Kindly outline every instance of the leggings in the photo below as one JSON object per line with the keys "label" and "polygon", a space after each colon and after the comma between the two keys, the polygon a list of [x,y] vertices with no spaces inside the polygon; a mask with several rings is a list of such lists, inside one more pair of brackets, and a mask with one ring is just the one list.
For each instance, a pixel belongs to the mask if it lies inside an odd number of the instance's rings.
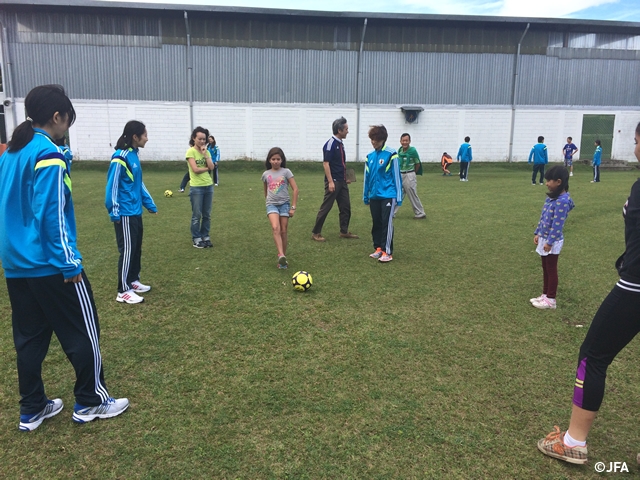
{"label": "leggings", "polygon": [[558,282],[558,277],[557,264],[559,255],[550,254],[546,256],[541,256],[543,272],[543,292],[548,298],[555,299],[556,297]]}
{"label": "leggings", "polygon": [[599,411],[604,395],[606,374],[608,367],[617,355],[637,334],[640,330],[640,293],[627,290],[616,285],[603,302],[597,312],[592,322],[586,337],[580,349],[573,398],[573,404],[580,408],[590,411]]}

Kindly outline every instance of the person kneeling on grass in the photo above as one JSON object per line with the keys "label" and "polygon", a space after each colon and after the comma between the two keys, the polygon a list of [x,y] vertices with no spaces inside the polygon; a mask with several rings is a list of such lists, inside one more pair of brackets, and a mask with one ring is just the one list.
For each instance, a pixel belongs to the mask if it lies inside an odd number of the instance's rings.
{"label": "person kneeling on grass", "polygon": [[70,172],[71,164],[53,140],[62,138],[77,117],[71,102],[60,85],[37,86],[28,93],[24,101],[26,120],[15,129],[7,150],[0,158],[0,255],[12,311],[12,322],[20,397],[19,430],[34,431],[46,420],[60,413],[64,402],[59,398],[51,400],[47,397],[42,377],[42,365],[50,345],[51,337],[54,332],[76,373],[75,398],[72,420],[78,423],[85,423],[98,418],[110,418],[122,414],[129,406],[128,398],[111,398],[105,384],[99,342],[100,328],[91,286],[83,268],[81,255],[76,244],[77,235]]}
{"label": "person kneeling on grass", "polygon": [[367,155],[364,172],[364,184],[363,199],[365,205],[369,205],[372,218],[372,235],[374,252],[369,256],[383,262],[392,262],[393,240],[394,229],[393,224],[393,214],[396,205],[402,205],[402,186],[397,153],[394,149],[384,146],[389,134],[383,125],[371,126],[368,134],[374,150]]}
{"label": "person kneeling on grass", "polygon": [[[585,339],[580,348],[573,397],[572,412],[568,430],[562,433],[557,425],[552,432],[538,442],[537,447],[544,454],[573,464],[586,464],[588,459],[587,437],[604,397],[607,369],[621,350],[640,332],[640,179],[632,185],[630,196],[623,207],[623,212],[625,227],[625,250],[616,263],[619,276],[619,280],[597,311]],[[640,162],[640,123],[635,130],[635,156]]]}
{"label": "person kneeling on grass", "polygon": [[[264,186],[264,193],[266,201],[266,210],[271,226],[278,257],[278,268],[283,269],[289,268],[286,256],[286,252],[288,240],[288,221],[295,213],[299,191],[292,173],[286,166],[286,158],[284,152],[278,146],[269,150],[265,164],[266,171],[261,175]],[[288,190],[289,184],[293,191],[293,201],[291,202]]]}
{"label": "person kneeling on grass", "polygon": [[451,172],[447,169],[453,162],[453,160],[451,156],[445,152],[444,152],[441,158],[441,165],[443,172],[442,176],[451,176]]}

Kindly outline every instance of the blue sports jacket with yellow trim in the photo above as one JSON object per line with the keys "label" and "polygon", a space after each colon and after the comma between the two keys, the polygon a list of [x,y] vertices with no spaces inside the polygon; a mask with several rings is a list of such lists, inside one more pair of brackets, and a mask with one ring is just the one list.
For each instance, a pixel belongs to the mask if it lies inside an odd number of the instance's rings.
{"label": "blue sports jacket with yellow trim", "polygon": [[76,227],[73,203],[71,194],[70,163],[59,148],[44,130],[35,129],[34,137],[26,146],[15,152],[7,150],[0,158],[0,257],[6,278],[29,278],[63,274],[65,279],[73,277],[82,272],[82,258],[76,246]]}
{"label": "blue sports jacket with yellow trim", "polygon": [[138,149],[129,148],[122,150],[117,150],[113,155],[108,173],[105,194],[105,204],[112,222],[119,221],[121,216],[133,216],[142,215],[142,206],[152,213],[157,212],[157,208],[142,180],[142,172],[138,155]]}
{"label": "blue sports jacket with yellow trim", "polygon": [[363,199],[365,204],[368,205],[370,200],[378,200],[395,198],[398,206],[402,205],[402,179],[401,181],[397,152],[393,149],[385,145],[379,150],[374,150],[368,154],[364,169],[364,180]]}

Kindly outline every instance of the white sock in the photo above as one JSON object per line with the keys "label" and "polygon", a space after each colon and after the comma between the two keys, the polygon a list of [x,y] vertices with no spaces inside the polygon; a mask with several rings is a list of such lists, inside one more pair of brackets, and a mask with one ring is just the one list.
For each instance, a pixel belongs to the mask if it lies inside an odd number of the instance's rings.
{"label": "white sock", "polygon": [[586,445],[586,441],[578,441],[574,439],[570,436],[568,431],[567,431],[564,436],[564,440],[563,441],[566,446],[571,448],[576,447],[585,447]]}

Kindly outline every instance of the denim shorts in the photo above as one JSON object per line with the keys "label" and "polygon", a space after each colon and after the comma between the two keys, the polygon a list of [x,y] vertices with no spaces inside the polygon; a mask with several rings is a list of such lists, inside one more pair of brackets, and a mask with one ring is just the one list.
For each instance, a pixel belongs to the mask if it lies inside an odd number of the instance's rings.
{"label": "denim shorts", "polygon": [[572,166],[572,159],[566,159],[565,157],[564,161],[565,167],[568,167]]}
{"label": "denim shorts", "polygon": [[275,213],[282,217],[289,217],[290,205],[291,203],[287,202],[281,205],[272,205],[270,204],[266,205],[266,209],[267,215]]}

